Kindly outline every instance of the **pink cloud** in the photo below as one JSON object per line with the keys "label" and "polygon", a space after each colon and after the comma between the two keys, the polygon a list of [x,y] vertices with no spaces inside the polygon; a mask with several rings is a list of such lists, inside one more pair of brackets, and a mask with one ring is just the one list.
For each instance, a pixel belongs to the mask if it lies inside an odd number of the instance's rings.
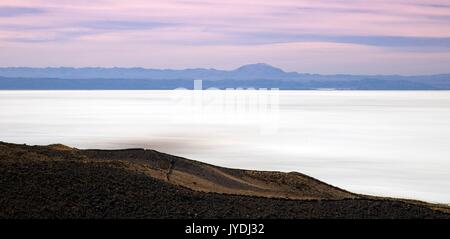
{"label": "pink cloud", "polygon": [[[375,0],[371,1],[355,0],[272,0],[268,1],[252,0],[231,0],[225,1],[203,0],[81,0],[77,1],[65,0],[4,0],[0,5],[0,47],[8,46],[8,55],[0,55],[1,57],[25,55],[24,50],[41,54],[47,52],[60,62],[69,64],[80,64],[64,58],[70,53],[70,59],[76,59],[81,53],[69,50],[86,48],[95,53],[98,46],[100,52],[111,51],[109,55],[119,57],[117,47],[142,49],[135,55],[151,54],[157,49],[164,49],[168,56],[193,59],[199,51],[215,52],[216,57],[206,53],[200,56],[207,58],[223,58],[232,61],[229,53],[221,48],[244,53],[240,56],[236,55],[235,62],[260,62],[270,56],[288,68],[293,69],[296,61],[290,52],[302,53],[309,52],[308,56],[302,55],[296,57],[311,64],[310,70],[319,70],[320,59],[338,57],[334,52],[348,51],[351,57],[375,66],[377,60],[397,59],[399,55],[411,56],[411,49],[417,41],[413,64],[418,64],[417,56],[423,55],[425,59],[439,59],[437,55],[430,56],[432,50],[423,50],[424,47],[441,48],[439,56],[447,63],[450,45],[450,3],[446,0]],[[7,7],[45,9],[12,17],[2,17],[1,9]],[[360,52],[356,49],[377,49],[377,58],[365,51]],[[290,45],[290,51],[275,46],[280,43]],[[210,61],[203,59],[196,59],[197,65],[202,66]],[[223,61],[216,60],[216,67],[231,65]],[[409,48],[393,49],[400,47],[402,40],[409,44]],[[93,65],[102,65],[102,58],[98,57],[96,62],[88,62]],[[129,56],[128,60],[130,65],[139,65]],[[326,47],[327,51],[312,46],[315,44]],[[432,68],[433,61],[428,63],[430,69],[441,71],[446,70]],[[362,60],[359,54],[367,54],[367,61]],[[8,59],[1,59],[1,64],[8,64]],[[311,47],[318,54],[313,54],[306,46]],[[187,52],[180,57],[175,51]],[[174,61],[166,60],[167,68]],[[24,59],[22,64],[33,64]],[[117,64],[126,64],[118,59]],[[389,41],[396,41],[392,46]],[[345,68],[349,73],[352,68]],[[173,63],[174,68],[180,65]],[[104,61],[111,62],[105,57]]]}

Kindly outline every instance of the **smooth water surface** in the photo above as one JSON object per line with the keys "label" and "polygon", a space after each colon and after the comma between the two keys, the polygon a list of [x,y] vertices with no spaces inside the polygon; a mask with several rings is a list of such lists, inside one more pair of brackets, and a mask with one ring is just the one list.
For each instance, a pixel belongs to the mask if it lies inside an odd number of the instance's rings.
{"label": "smooth water surface", "polygon": [[265,170],[298,171],[351,191],[368,194],[419,199],[433,202],[450,203],[450,91],[233,91],[0,91],[0,140],[15,143],[40,144],[62,143],[74,147],[111,149],[137,147],[151,148],[168,153],[227,167]]}

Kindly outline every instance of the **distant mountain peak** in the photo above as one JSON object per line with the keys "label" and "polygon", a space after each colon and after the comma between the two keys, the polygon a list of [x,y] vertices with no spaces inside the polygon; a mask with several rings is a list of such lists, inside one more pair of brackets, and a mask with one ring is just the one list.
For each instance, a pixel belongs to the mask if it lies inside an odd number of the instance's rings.
{"label": "distant mountain peak", "polygon": [[282,69],[278,68],[275,67],[265,63],[257,63],[255,64],[250,64],[244,65],[234,70],[236,72],[254,74],[263,74],[270,75],[279,74],[283,74],[285,73]]}

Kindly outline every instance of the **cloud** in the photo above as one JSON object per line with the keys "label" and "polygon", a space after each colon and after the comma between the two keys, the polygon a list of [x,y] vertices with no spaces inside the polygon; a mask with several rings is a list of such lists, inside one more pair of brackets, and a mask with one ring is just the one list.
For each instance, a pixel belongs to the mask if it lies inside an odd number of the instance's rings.
{"label": "cloud", "polygon": [[[375,35],[371,36],[345,35],[325,35],[297,34],[294,33],[290,34],[269,32],[267,33],[235,33],[236,38],[234,42],[239,42],[243,44],[266,44],[277,43],[300,42],[323,42],[346,43],[364,45],[384,47],[414,47],[437,48],[450,48],[450,37],[420,37],[398,36],[379,36]],[[242,38],[240,40],[236,39],[240,37]]]}
{"label": "cloud", "polygon": [[367,45],[376,46],[399,47],[430,47],[437,48],[442,47],[450,49],[450,37],[413,37],[391,36],[332,36],[323,39],[326,41],[326,39],[333,42],[346,43],[350,43]]}
{"label": "cloud", "polygon": [[153,29],[162,27],[173,26],[173,25],[174,24],[151,21],[123,21],[117,20],[99,20],[101,21],[96,21],[82,22],[78,24],[75,24],[75,25],[92,29],[105,30],[138,30]]}
{"label": "cloud", "polygon": [[[90,52],[95,52],[94,45],[102,49],[104,61],[110,62],[107,56],[120,57],[122,53],[120,49],[130,45],[136,48],[127,59],[130,65],[134,65],[132,54],[137,59],[154,53],[155,48],[166,50],[160,55],[179,56],[172,51],[186,52],[185,59],[191,59],[194,67],[209,63],[211,58],[222,58],[230,60],[229,52],[216,50],[222,46],[238,51],[235,56],[245,54],[246,63],[264,61],[266,55],[258,54],[258,50],[275,49],[273,45],[284,44],[298,47],[313,44],[336,47],[336,51],[341,51],[341,45],[352,46],[346,57],[358,59],[368,65],[365,69],[381,64],[376,59],[395,59],[388,54],[407,54],[404,52],[415,52],[415,62],[402,58],[403,61],[411,63],[411,71],[419,69],[417,57],[421,55],[430,62],[419,61],[427,69],[439,70],[433,64],[442,68],[445,64],[450,65],[447,55],[450,55],[450,5],[447,0],[380,0],[374,1],[344,0],[229,0],[225,1],[205,0],[85,0],[74,1],[64,0],[3,0],[0,9],[0,47],[9,46],[8,53],[18,57],[34,48],[54,54],[54,58],[62,65],[73,63],[73,59],[83,58],[81,51],[68,51],[73,48],[82,49],[90,47]],[[326,52],[313,48],[321,54],[314,55],[310,51],[308,56],[321,58],[313,59],[305,59],[300,55],[297,62],[288,51],[283,50],[270,52],[271,57],[278,60],[269,63],[294,70],[292,66],[301,61],[303,65],[312,62],[309,69],[326,71],[327,66],[320,65],[324,58],[334,58],[333,47]],[[378,48],[377,54],[387,56],[375,58],[365,52],[358,53],[357,49]],[[174,59],[167,59],[163,61],[167,68],[180,65]],[[198,47],[212,54],[197,55],[194,49]],[[225,65],[224,61],[214,61],[219,65],[211,66],[219,68]],[[98,65],[102,65],[102,57],[97,57]],[[342,71],[352,72],[356,68],[347,68]],[[434,55],[438,51],[442,60],[438,63],[439,58]],[[126,64],[120,60],[114,62]],[[360,59],[366,57],[367,61]]]}
{"label": "cloud", "polygon": [[446,4],[431,4],[422,3],[418,4],[415,5],[425,7],[438,8],[449,9],[450,7],[450,5]]}
{"label": "cloud", "polygon": [[47,10],[45,9],[34,7],[24,7],[4,6],[0,6],[0,17],[14,17],[26,15],[30,15],[43,14],[47,12]]}

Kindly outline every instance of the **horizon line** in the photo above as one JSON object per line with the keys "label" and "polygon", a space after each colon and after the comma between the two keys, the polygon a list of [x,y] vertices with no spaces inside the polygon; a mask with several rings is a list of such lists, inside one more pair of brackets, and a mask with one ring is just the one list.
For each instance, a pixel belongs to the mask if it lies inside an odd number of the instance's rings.
{"label": "horizon line", "polygon": [[366,74],[344,73],[329,73],[325,74],[321,73],[301,72],[297,71],[286,71],[282,68],[266,63],[251,63],[247,64],[241,65],[232,69],[220,69],[212,67],[204,67],[170,68],[158,68],[139,66],[0,66],[0,69],[17,69],[21,68],[36,69],[76,69],[74,70],[83,69],[120,69],[129,70],[136,69],[149,70],[172,71],[198,70],[211,70],[227,72],[232,72],[246,66],[260,65],[264,65],[269,68],[273,68],[278,69],[288,74],[291,73],[296,73],[302,75],[310,75],[333,76],[392,76],[408,77],[419,76],[429,76],[450,75],[450,72],[446,72],[425,74]]}

